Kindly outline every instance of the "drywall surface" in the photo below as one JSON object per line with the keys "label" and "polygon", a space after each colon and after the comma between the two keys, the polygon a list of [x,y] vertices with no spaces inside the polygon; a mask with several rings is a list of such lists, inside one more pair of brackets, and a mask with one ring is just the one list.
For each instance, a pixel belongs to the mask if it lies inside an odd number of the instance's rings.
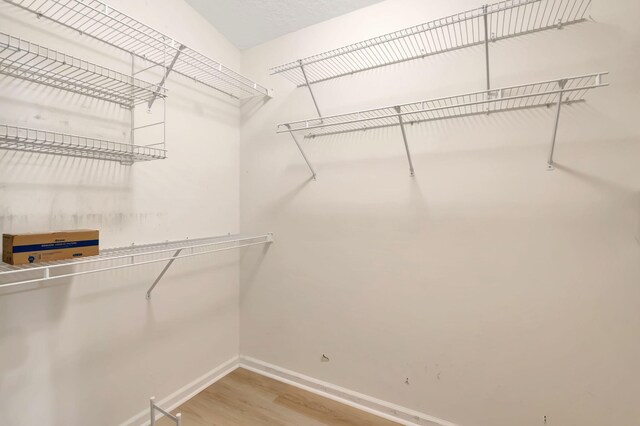
{"label": "drywall surface", "polygon": [[[289,135],[276,135],[276,124],[316,116],[308,92],[277,76],[268,79],[268,68],[377,35],[482,5],[482,1],[389,0],[243,51],[243,71],[271,84],[278,95],[259,110],[254,102],[244,106],[241,133],[241,229],[245,232],[268,229],[278,237],[268,256],[246,255],[241,271],[241,354],[462,425],[485,426],[527,426],[548,425],[636,425],[640,415],[636,395],[640,394],[640,248],[637,238],[640,185],[640,111],[637,103],[640,35],[636,21],[640,13],[637,1],[593,2],[591,22],[492,44],[492,83],[496,87],[610,70],[611,86],[593,92],[586,103],[563,108],[559,130],[555,172],[545,171],[553,121],[553,109],[539,109],[443,121],[409,127],[407,132],[417,175],[410,178],[399,127],[301,141],[319,176],[315,182]],[[484,89],[484,49],[480,46],[314,85],[320,109],[327,115]],[[331,359],[321,363],[322,353]]]}
{"label": "drywall surface", "polygon": [[[239,353],[237,253],[227,252],[177,261],[156,288],[151,301],[145,300],[145,292],[163,268],[161,263],[58,281],[0,293],[0,423],[13,426],[50,425],[63,426],[120,424],[148,407],[148,398],[153,395],[161,400]],[[126,167],[118,163],[6,151],[0,151],[0,232],[24,232],[76,228],[98,228],[103,248],[236,233],[239,229],[239,109],[235,101],[174,75],[167,84],[171,95],[167,103],[168,159]],[[0,80],[0,123],[111,139],[128,142],[129,111],[116,105],[3,76]],[[183,1],[155,1],[110,1],[110,5],[235,68],[240,66],[240,53]],[[0,6],[1,31],[124,72],[130,72],[130,56],[3,2]],[[159,118],[158,102],[149,117],[141,110],[138,124]],[[150,81],[160,82],[159,74],[146,74]],[[157,142],[140,136],[139,143]],[[142,62],[135,63],[138,70],[144,67]]]}

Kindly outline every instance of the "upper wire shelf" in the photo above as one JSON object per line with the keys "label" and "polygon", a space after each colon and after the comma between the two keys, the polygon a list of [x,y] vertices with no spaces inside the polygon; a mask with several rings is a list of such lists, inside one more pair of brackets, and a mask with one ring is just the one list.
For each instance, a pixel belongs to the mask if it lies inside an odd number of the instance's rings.
{"label": "upper wire shelf", "polygon": [[162,149],[135,145],[54,132],[6,125],[0,125],[0,149],[59,155],[83,158],[117,161],[125,165],[130,165],[136,162],[166,159],[166,151]]}
{"label": "upper wire shelf", "polygon": [[496,41],[585,21],[591,0],[507,0],[408,28],[353,44],[272,68],[272,74],[280,74],[298,86],[304,86],[380,67],[482,44],[487,41]]}
{"label": "upper wire shelf", "polygon": [[298,131],[305,131],[305,137],[312,137],[370,129],[402,125],[489,113],[539,107],[548,107],[556,104],[562,93],[562,104],[574,103],[584,100],[586,93],[595,88],[609,85],[603,81],[608,72],[580,76],[501,88],[409,103],[405,104],[299,121],[278,125],[277,133],[288,133]]}
{"label": "upper wire shelf", "polygon": [[146,103],[157,97],[165,98],[166,94],[165,89],[124,74],[24,40],[0,32],[0,73],[10,76],[115,103],[128,108],[133,107],[137,103]]}
{"label": "upper wire shelf", "polygon": [[34,264],[15,266],[0,262],[0,289],[19,286],[57,279],[66,278],[100,272],[162,262],[168,262],[164,269],[158,277],[147,293],[147,297],[175,259],[204,255],[211,253],[270,243],[274,241],[272,233],[256,235],[232,235],[221,237],[212,237],[196,239],[190,239],[143,245],[137,245],[101,250],[99,255],[95,256]]}
{"label": "upper wire shelf", "polygon": [[[269,96],[269,91],[264,87],[168,36],[97,0],[3,0],[17,6],[58,23],[66,27],[125,51],[159,66],[170,67],[172,71],[224,93],[236,99],[241,99],[256,96]],[[171,65],[166,61],[167,56],[174,61]]]}

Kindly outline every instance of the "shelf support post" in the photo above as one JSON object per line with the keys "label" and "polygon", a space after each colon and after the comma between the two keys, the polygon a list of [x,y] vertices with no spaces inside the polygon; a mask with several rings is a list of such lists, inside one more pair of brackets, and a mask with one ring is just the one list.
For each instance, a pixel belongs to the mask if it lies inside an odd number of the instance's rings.
{"label": "shelf support post", "polygon": [[[134,92],[134,88],[132,83],[131,94],[130,120],[131,127],[130,134],[130,144],[133,145],[135,144],[135,109]],[[135,77],[135,56],[131,53],[131,72],[132,82]]]}
{"label": "shelf support post", "polygon": [[169,75],[176,63],[181,52],[187,46],[181,45],[176,52],[175,56],[173,57],[172,61],[166,69],[162,79],[158,85],[156,91],[154,92],[152,97],[148,103],[147,107],[150,110],[158,96],[159,92],[164,86]]}
{"label": "shelf support post", "polygon": [[151,397],[150,400],[150,426],[154,426],[156,425],[155,412],[155,397]]}
{"label": "shelf support post", "polygon": [[415,176],[411,155],[406,135],[404,124],[403,117],[401,113],[401,107],[399,106],[394,107],[398,113],[398,117],[401,130],[405,148],[407,156],[410,169],[410,176],[413,177]]}
{"label": "shelf support post", "polygon": [[490,79],[490,71],[489,48],[489,39],[488,16],[488,5],[484,5],[483,8],[484,35],[485,56],[486,72],[486,88],[488,92],[491,88]]}
{"label": "shelf support post", "polygon": [[555,118],[552,135],[552,140],[551,147],[547,163],[548,170],[554,170],[553,161],[554,151],[556,143],[557,132],[558,128],[560,115],[564,92],[562,90],[565,86],[568,80],[564,79],[557,82],[561,90],[558,95]]}
{"label": "shelf support post", "polygon": [[303,76],[307,87],[310,93],[313,102],[319,117],[322,118],[322,115],[319,108],[314,94],[310,84],[304,67],[302,63],[302,60],[299,60],[298,62]]}
{"label": "shelf support post", "polygon": [[177,250],[174,254],[172,258],[165,266],[159,275],[151,286],[148,290],[146,294],[146,298],[149,300],[151,297],[151,293],[155,287],[159,282],[175,260],[182,250],[182,248]]}
{"label": "shelf support post", "polygon": [[313,181],[314,180],[316,180],[316,173],[308,159],[300,144],[292,130],[289,124],[285,125],[289,130],[289,132],[304,159],[312,174]]}

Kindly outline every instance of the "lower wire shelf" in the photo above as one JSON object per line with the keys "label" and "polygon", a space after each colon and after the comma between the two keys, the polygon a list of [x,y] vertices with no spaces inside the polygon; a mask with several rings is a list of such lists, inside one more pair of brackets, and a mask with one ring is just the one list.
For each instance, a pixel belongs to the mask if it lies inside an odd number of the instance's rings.
{"label": "lower wire shelf", "polygon": [[166,265],[147,292],[147,298],[175,260],[188,257],[197,256],[234,249],[272,243],[274,239],[272,233],[253,235],[234,235],[193,239],[189,239],[152,244],[138,245],[101,250],[99,255],[89,257],[42,263],[14,266],[0,262],[0,289],[16,287],[41,282],[119,269],[155,263],[166,262]]}
{"label": "lower wire shelf", "polygon": [[130,165],[136,162],[166,159],[166,150],[155,148],[116,142],[48,131],[7,125],[0,125],[0,149],[67,156],[112,161],[117,161],[124,165]]}
{"label": "lower wire shelf", "polygon": [[604,81],[609,72],[596,73],[488,90],[373,109],[343,114],[279,124],[276,133],[288,133],[293,137],[315,180],[316,174],[294,133],[303,134],[305,138],[310,138],[396,126],[400,127],[408,159],[411,177],[414,172],[405,129],[406,125],[448,119],[541,107],[556,107],[551,150],[547,163],[549,170],[553,169],[553,157],[561,106],[584,101],[587,93],[594,89],[610,85]]}

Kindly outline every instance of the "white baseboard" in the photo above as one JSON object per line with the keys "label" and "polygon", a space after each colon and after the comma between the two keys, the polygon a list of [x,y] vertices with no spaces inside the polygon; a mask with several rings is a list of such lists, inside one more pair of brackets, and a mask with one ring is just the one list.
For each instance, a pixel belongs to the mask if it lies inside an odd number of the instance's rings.
{"label": "white baseboard", "polygon": [[[239,367],[243,368],[333,400],[358,409],[407,426],[458,426],[458,425],[429,415],[384,401],[347,389],[332,384],[246,356],[240,356],[233,358],[222,364],[168,396],[157,402],[157,405],[168,411],[173,410]],[[149,426],[149,408],[146,409],[122,423],[118,426]]]}
{"label": "white baseboard", "polygon": [[[236,369],[239,365],[239,357],[236,356],[215,368],[168,396],[156,402],[158,406],[167,411],[171,411],[186,402],[197,394]],[[146,409],[122,423],[118,426],[149,426],[149,408]],[[161,418],[160,413],[156,413],[158,414],[156,418]]]}
{"label": "white baseboard", "polygon": [[411,426],[459,426],[455,424],[441,419],[381,400],[347,389],[300,374],[259,360],[244,356],[240,356],[240,367],[311,392],[353,407],[404,425]]}

